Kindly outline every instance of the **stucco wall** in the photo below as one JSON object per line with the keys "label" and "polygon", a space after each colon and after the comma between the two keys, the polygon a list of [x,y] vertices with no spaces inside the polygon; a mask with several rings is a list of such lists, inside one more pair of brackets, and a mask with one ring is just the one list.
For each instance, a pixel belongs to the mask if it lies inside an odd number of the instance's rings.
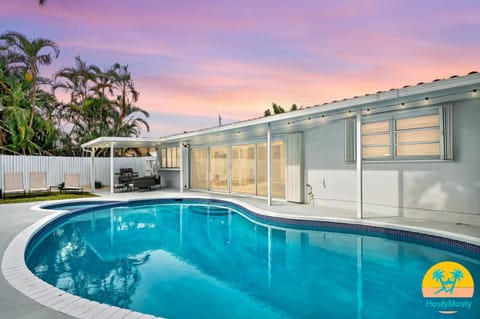
{"label": "stucco wall", "polygon": [[161,186],[163,187],[172,188],[178,190],[180,185],[180,180],[179,182],[180,174],[179,170],[160,170],[161,182]]}
{"label": "stucco wall", "polygon": [[[411,217],[444,219],[471,224],[480,225],[480,101],[475,100],[456,103],[454,107],[454,162],[378,163],[365,163],[364,168],[364,210],[378,214],[407,216]],[[337,121],[305,132],[305,183],[312,185],[315,205],[320,205],[355,209],[356,193],[355,180],[356,176],[355,165],[344,163],[345,130],[343,121]]]}

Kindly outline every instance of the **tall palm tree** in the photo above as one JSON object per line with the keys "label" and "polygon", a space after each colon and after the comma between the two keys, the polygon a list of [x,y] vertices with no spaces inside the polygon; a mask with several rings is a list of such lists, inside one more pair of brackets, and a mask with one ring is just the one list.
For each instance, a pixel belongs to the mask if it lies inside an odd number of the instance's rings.
{"label": "tall palm tree", "polygon": [[124,119],[128,112],[128,108],[134,103],[138,102],[139,92],[135,88],[133,80],[131,74],[128,70],[128,66],[123,66],[117,63],[116,62],[108,72],[112,80],[112,89],[117,90],[118,93],[116,99],[117,104],[120,109],[121,113],[121,118]]}
{"label": "tall palm tree", "polygon": [[62,88],[66,91],[71,93],[71,102],[76,103],[83,104],[89,96],[89,92],[91,89],[101,71],[99,67],[91,64],[89,65],[79,56],[75,56],[75,67],[65,67],[59,70],[55,75],[56,82],[53,89]]}
{"label": "tall palm tree", "polygon": [[38,66],[41,65],[49,65],[52,61],[52,57],[51,53],[44,54],[40,52],[47,48],[51,48],[56,58],[57,58],[60,52],[59,48],[56,43],[48,39],[42,38],[34,39],[30,41],[26,36],[18,32],[8,31],[0,36],[0,38],[3,42],[3,46],[8,52],[9,65],[22,69],[25,73],[26,79],[31,82],[31,90],[30,94],[31,98],[31,110],[29,122],[29,127],[32,128],[34,119],[37,88]]}

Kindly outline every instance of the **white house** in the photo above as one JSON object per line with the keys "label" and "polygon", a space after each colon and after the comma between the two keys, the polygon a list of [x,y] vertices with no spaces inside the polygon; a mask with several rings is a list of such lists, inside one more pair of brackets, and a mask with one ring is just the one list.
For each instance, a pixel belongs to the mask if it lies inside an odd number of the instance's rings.
{"label": "white house", "polygon": [[272,197],[307,204],[355,209],[360,219],[365,211],[380,214],[453,221],[480,226],[480,74],[473,72],[468,75],[409,86],[304,108],[296,111],[155,139],[101,137],[83,145],[84,149],[124,147],[140,145],[157,147],[160,166],[159,172],[165,185],[183,190],[190,189],[265,197],[270,203]]}

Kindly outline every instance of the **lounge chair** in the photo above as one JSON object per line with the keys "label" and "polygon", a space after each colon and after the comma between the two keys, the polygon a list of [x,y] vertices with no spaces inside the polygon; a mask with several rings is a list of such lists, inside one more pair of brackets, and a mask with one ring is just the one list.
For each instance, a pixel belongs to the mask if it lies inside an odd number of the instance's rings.
{"label": "lounge chair", "polygon": [[61,192],[74,191],[83,192],[83,188],[80,185],[80,174],[76,173],[65,173],[65,178],[63,187],[61,188]]}
{"label": "lounge chair", "polygon": [[50,192],[50,188],[47,187],[47,181],[46,172],[30,172],[30,182],[29,193],[36,192]]}
{"label": "lounge chair", "polygon": [[23,181],[23,173],[19,172],[20,173],[5,173],[4,176],[4,185],[3,197],[4,199],[7,194],[21,194],[25,195],[25,191]]}

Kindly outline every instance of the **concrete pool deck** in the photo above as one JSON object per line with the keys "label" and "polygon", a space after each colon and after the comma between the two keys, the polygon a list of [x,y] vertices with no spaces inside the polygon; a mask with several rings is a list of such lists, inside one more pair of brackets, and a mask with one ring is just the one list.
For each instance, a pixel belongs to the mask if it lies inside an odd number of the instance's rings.
{"label": "concrete pool deck", "polygon": [[[177,197],[181,196],[192,197],[198,196],[233,200],[247,204],[247,208],[252,207],[271,212],[273,216],[283,216],[310,219],[319,219],[333,221],[345,221],[355,218],[355,211],[307,205],[293,204],[282,201],[274,201],[272,206],[267,206],[266,199],[194,192],[179,193],[173,190],[159,190],[161,191],[121,193],[116,194],[100,193],[101,199],[116,199],[121,200],[145,198]],[[360,222],[370,225],[387,226],[403,229],[419,230],[423,232],[436,234],[443,233],[445,237],[462,239],[480,246],[480,227],[427,220],[414,219],[395,216],[388,217],[366,214],[366,218]],[[34,301],[10,285],[2,274],[0,278],[0,296],[1,318],[46,318],[77,318],[52,309]],[[12,204],[0,205],[0,252],[3,257],[5,251],[15,236],[29,226],[53,213],[46,211],[32,211],[31,207],[41,204],[37,203]],[[152,316],[142,315],[130,312],[122,318],[153,318]],[[101,318],[108,318],[107,314]]]}

